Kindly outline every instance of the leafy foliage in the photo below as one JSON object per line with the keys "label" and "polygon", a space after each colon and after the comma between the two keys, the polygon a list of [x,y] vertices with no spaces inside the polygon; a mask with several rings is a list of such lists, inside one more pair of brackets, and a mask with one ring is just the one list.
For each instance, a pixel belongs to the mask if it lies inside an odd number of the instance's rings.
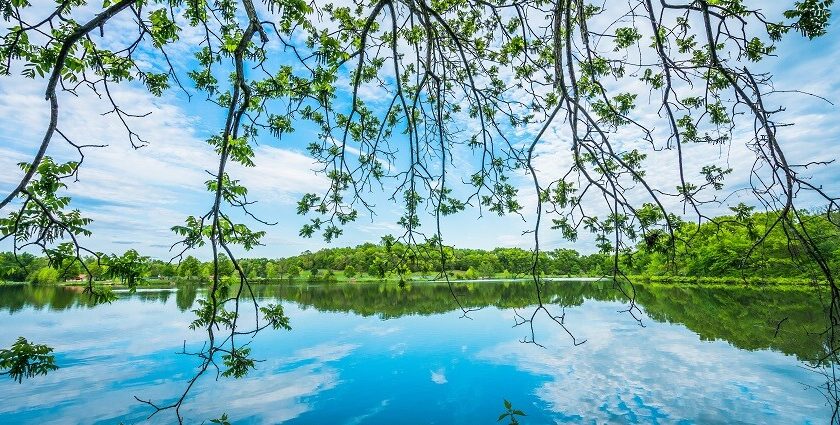
{"label": "leafy foliage", "polygon": [[[701,224],[692,231],[682,215],[708,221],[705,205],[719,205],[732,170],[720,163],[689,164],[686,149],[720,152],[721,146],[739,144],[754,155],[752,203],[778,218],[771,224],[744,225],[754,246],[733,249],[751,259],[758,242],[775,241],[774,232],[782,228],[792,248],[804,252],[832,289],[836,310],[827,316],[829,328],[840,327],[840,292],[830,254],[832,245],[807,232],[799,194],[808,193],[826,204],[825,218],[836,212],[837,200],[802,172],[812,164],[788,163],[780,142],[786,123],[776,122],[782,108],[765,102],[776,90],[769,76],[754,72],[751,65],[777,53],[777,44],[789,33],[812,39],[826,34],[833,0],[786,1],[781,15],[771,17],[739,0],[714,0],[588,4],[580,0],[551,3],[540,0],[375,1],[351,6],[294,0],[270,0],[259,11],[252,0],[185,1],[105,0],[101,6],[79,1],[60,1],[43,10],[24,0],[0,2],[0,13],[8,25],[0,35],[0,75],[18,74],[44,83],[50,116],[34,160],[21,166],[25,176],[0,204],[9,213],[0,220],[0,240],[11,239],[15,252],[33,246],[47,255],[49,265],[65,278],[78,266],[88,276],[88,292],[95,300],[108,300],[113,295],[92,286],[95,272],[84,257],[102,257],[84,248],[78,237],[90,235],[89,222],[61,193],[77,174],[89,146],[72,141],[60,129],[61,94],[89,90],[102,98],[133,148],[148,145],[131,125],[139,116],[125,111],[109,88],[136,81],[157,97],[174,90],[200,94],[221,109],[224,118],[207,141],[217,156],[206,186],[210,205],[171,229],[180,238],[173,256],[185,262],[184,275],[197,276],[190,250],[209,250],[211,288],[197,318],[211,343],[195,355],[203,361],[200,374],[217,364],[214,356],[224,352],[227,370],[236,377],[251,368],[247,349],[236,344],[239,305],[247,296],[257,306],[249,274],[234,252],[262,245],[268,221],[255,216],[240,172],[256,165],[254,146],[265,132],[278,139],[304,127],[315,130],[307,149],[329,184],[302,196],[297,211],[308,218],[298,233],[333,241],[364,213],[375,214],[370,194],[386,185],[401,208],[398,221],[406,249],[395,263],[389,247],[356,269],[381,277],[407,274],[422,256],[446,278],[455,252],[443,242],[440,219],[473,207],[485,214],[527,214],[520,192],[523,176],[536,195],[531,266],[520,271],[524,258],[500,266],[512,273],[531,273],[535,281],[551,267],[540,246],[541,224],[548,221],[565,238],[576,241],[584,231],[593,234],[600,254],[615,260],[603,271],[618,279],[637,265],[633,257],[647,255],[675,271],[693,249],[692,238],[711,239]],[[111,255],[111,272],[133,285],[143,273],[139,265]],[[59,136],[78,154],[78,160],[57,164],[46,152]],[[559,151],[549,144],[550,163],[540,164],[544,136],[556,132],[569,141]],[[490,257],[464,269],[476,276],[498,270]],[[664,187],[648,178],[650,169],[675,172]],[[193,52],[195,61],[172,61],[170,52]],[[291,265],[288,275],[319,267]],[[172,406],[150,406],[180,412],[183,396]],[[377,103],[366,98],[369,89],[378,90]],[[546,317],[563,326],[542,304]],[[821,235],[836,236],[820,224]],[[110,24],[118,17],[129,26]],[[215,334],[224,323],[225,337]]]}
{"label": "leafy foliage", "polygon": [[523,411],[513,408],[512,404],[505,398],[504,405],[505,411],[498,417],[497,422],[507,419],[510,425],[519,425],[518,416],[527,416]]}
{"label": "leafy foliage", "polygon": [[106,258],[107,276],[119,279],[121,283],[127,284],[131,290],[136,288],[137,284],[141,281],[149,266],[150,257],[142,256],[136,251],[132,249],[127,251],[121,256],[112,255]]}
{"label": "leafy foliage", "polygon": [[45,345],[31,343],[23,337],[19,337],[11,347],[7,349],[0,349],[0,375],[6,375],[21,384],[24,378],[32,378],[39,375],[44,375],[59,368],[55,363],[55,356],[51,354],[53,349]]}

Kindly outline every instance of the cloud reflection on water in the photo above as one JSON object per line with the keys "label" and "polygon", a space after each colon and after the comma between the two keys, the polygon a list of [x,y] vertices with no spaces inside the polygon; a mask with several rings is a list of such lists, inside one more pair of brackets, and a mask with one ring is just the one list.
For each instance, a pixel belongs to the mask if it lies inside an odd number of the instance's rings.
{"label": "cloud reflection on water", "polygon": [[[809,423],[813,418],[828,417],[830,410],[814,391],[797,381],[819,386],[821,376],[790,369],[792,356],[768,351],[749,352],[735,349],[725,341],[701,341],[696,334],[683,327],[646,320],[644,329],[629,321],[616,320],[621,304],[588,302],[586,308],[570,310],[566,321],[578,324],[587,343],[572,349],[567,335],[561,330],[547,327],[538,331],[547,350],[511,341],[501,342],[484,349],[477,354],[478,360],[515,367],[523,372],[548,378],[532,392],[554,412],[558,421],[580,423]],[[793,386],[803,391],[790,391]]]}
{"label": "cloud reflection on water", "polygon": [[[474,313],[471,320],[459,318],[460,312],[422,316],[407,315],[387,320],[284,304],[294,330],[262,333],[252,344],[258,367],[242,380],[202,378],[182,410],[189,424],[226,414],[237,423],[410,423],[493,422],[500,412],[502,398],[509,398],[529,414],[527,423],[565,422],[712,423],[804,423],[830,414],[819,395],[796,382],[820,383],[819,376],[804,371],[795,357],[768,351],[742,351],[723,341],[707,342],[683,326],[646,320],[645,329],[618,312],[623,304],[591,301],[567,310],[567,323],[588,343],[575,348],[560,328],[539,322],[536,336],[548,349],[518,343],[524,329],[511,327],[513,312],[490,307]],[[143,299],[135,295],[110,305],[56,311],[27,308],[0,317],[0,328],[15,330],[0,335],[0,345],[7,345],[19,334],[56,347],[62,368],[48,376],[26,381],[23,386],[0,381],[0,422],[75,423],[140,423],[151,411],[133,399],[134,395],[162,403],[179,395],[196,364],[196,358],[176,355],[186,340],[187,348],[203,342],[203,334],[187,330],[193,314],[177,310],[176,296]],[[171,423],[174,418],[169,411],[154,417],[151,423]]]}

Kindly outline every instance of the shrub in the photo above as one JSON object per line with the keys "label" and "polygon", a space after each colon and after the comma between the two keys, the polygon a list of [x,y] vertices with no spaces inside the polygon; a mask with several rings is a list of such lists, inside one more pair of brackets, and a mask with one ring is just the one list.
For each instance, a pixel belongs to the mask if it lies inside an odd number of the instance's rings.
{"label": "shrub", "polygon": [[41,284],[53,284],[58,282],[59,276],[59,272],[51,267],[45,267],[33,272],[29,277],[29,279],[32,283]]}
{"label": "shrub", "polygon": [[479,274],[473,267],[469,267],[464,276],[468,280],[473,280],[478,279],[479,275]]}
{"label": "shrub", "polygon": [[348,278],[352,278],[356,276],[356,272],[355,268],[351,265],[347,265],[344,270],[344,276]]}

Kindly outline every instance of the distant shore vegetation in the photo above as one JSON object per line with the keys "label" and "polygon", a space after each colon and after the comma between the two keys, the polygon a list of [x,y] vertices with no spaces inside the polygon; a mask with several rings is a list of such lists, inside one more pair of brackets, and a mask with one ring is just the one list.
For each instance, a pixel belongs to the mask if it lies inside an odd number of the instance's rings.
{"label": "distant shore vegetation", "polygon": [[[802,266],[799,257],[805,255],[792,249],[783,227],[779,226],[759,240],[776,218],[775,213],[752,213],[749,209],[733,208],[734,215],[720,217],[701,225],[685,223],[673,237],[678,241],[676,251],[667,252],[667,234],[653,232],[642,238],[634,250],[622,252],[619,257],[620,266],[630,277],[643,282],[699,283],[804,283],[814,279],[815,271]],[[443,247],[433,243],[410,246],[386,235],[377,243],[366,243],[352,247],[327,248],[284,258],[246,258],[238,261],[246,276],[253,281],[274,280],[337,282],[436,280],[518,279],[531,277],[535,258],[532,251],[519,248],[497,248],[490,250]],[[0,252],[0,280],[8,282],[28,282],[42,284],[85,282],[90,278],[99,283],[152,283],[169,280],[211,281],[214,274],[213,263],[189,256],[177,263],[143,256],[133,249],[119,255],[102,256],[98,262],[94,256],[84,259],[91,276],[84,274],[84,268],[72,255],[62,256],[60,251],[41,257],[26,253]],[[539,252],[537,274],[546,277],[610,277],[615,264],[613,253],[608,251],[584,254],[572,249],[561,248]],[[801,224],[815,240],[831,241],[838,231],[823,214],[807,215]],[[222,255],[218,271],[221,277],[236,278],[235,263]],[[835,269],[840,265],[840,246],[822,250],[830,254],[827,263]],[[441,271],[442,260],[447,271],[446,276]]]}

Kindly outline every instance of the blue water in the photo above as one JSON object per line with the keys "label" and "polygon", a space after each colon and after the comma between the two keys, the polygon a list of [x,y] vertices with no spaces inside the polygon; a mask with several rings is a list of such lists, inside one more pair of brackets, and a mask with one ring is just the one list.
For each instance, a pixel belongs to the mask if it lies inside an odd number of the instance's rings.
{"label": "blue water", "polygon": [[[530,330],[514,325],[514,311],[490,305],[463,318],[460,311],[384,318],[382,314],[360,315],[351,311],[323,311],[288,300],[283,301],[293,331],[263,331],[252,343],[254,356],[263,361],[245,379],[201,378],[181,410],[187,423],[201,423],[226,413],[234,424],[403,424],[496,423],[506,398],[527,414],[522,424],[567,423],[752,423],[797,424],[827,422],[832,412],[820,392],[809,387],[824,384],[824,378],[811,370],[796,356],[772,349],[744,350],[723,339],[706,340],[683,324],[660,322],[644,317],[644,328],[622,311],[627,303],[586,299],[580,305],[567,308],[565,321],[577,337],[588,341],[576,348],[562,328],[545,320],[537,321],[536,338],[545,348],[519,342]],[[0,346],[8,347],[18,335],[54,347],[60,370],[18,384],[6,378],[0,382],[0,424],[89,424],[144,423],[151,410],[133,397],[162,402],[178,397],[197,362],[193,357],[176,354],[184,347],[200,346],[204,334],[187,329],[194,315],[177,304],[175,292],[123,295],[114,303],[92,307],[72,304],[57,309],[34,302],[0,310]],[[152,417],[149,423],[174,423],[174,413],[164,411]]]}

